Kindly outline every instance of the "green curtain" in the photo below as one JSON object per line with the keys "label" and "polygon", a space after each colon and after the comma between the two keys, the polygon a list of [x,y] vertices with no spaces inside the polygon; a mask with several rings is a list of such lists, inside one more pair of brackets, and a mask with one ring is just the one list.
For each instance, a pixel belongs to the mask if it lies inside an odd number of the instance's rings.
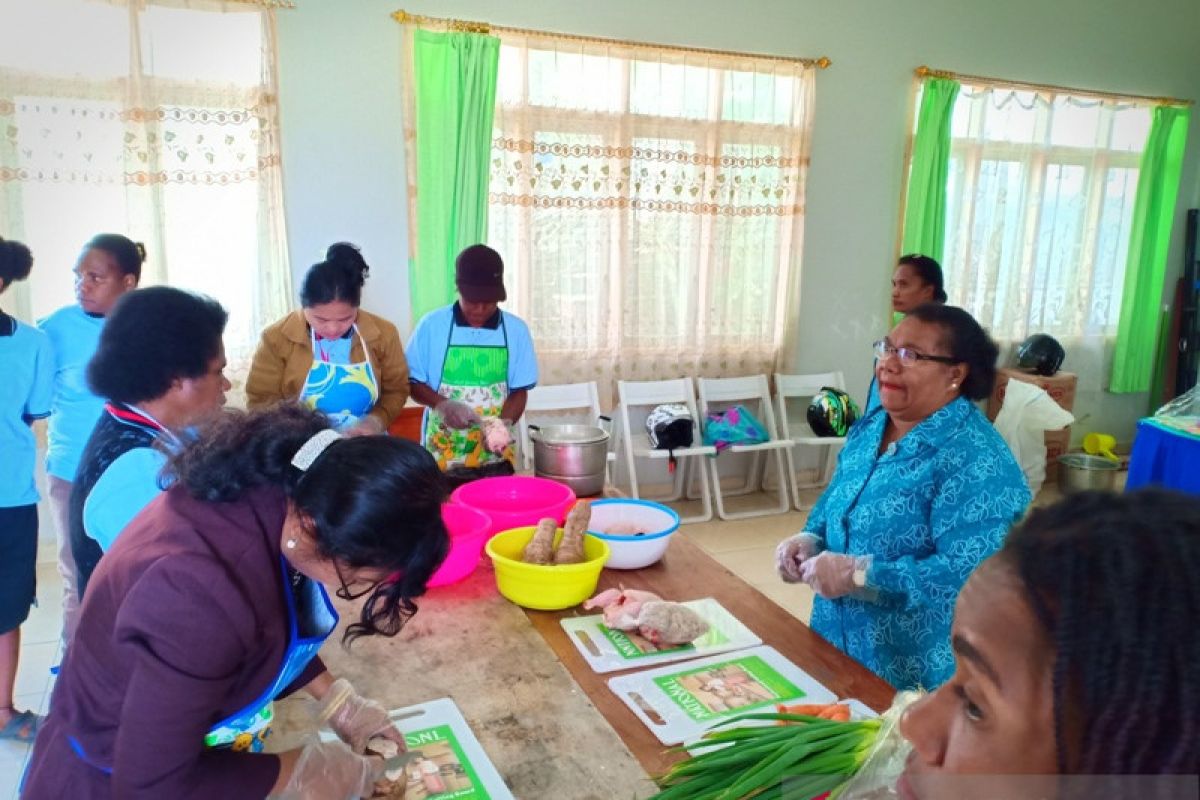
{"label": "green curtain", "polygon": [[1170,238],[1179,187],[1190,109],[1179,106],[1159,106],[1154,109],[1152,125],[1141,162],[1130,237],[1110,391],[1128,393],[1149,391],[1159,349],[1158,340],[1163,331],[1160,312]]}
{"label": "green curtain", "polygon": [[487,207],[492,135],[500,41],[495,37],[471,33],[414,31],[414,80],[416,179],[416,258],[410,266],[411,303],[414,322],[433,309],[450,303],[455,298],[454,259],[464,247],[485,241],[487,233]]}
{"label": "green curtain", "polygon": [[930,78],[924,82],[912,152],[910,172],[905,202],[902,253],[921,253],[942,262],[945,234],[946,196],[951,140],[951,125],[955,101],[960,88],[958,81],[944,78]]}

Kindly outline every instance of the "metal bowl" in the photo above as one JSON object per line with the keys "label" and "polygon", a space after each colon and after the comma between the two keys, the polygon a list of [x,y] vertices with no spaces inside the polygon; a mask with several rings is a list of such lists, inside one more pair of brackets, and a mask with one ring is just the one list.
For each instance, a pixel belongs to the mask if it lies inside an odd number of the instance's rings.
{"label": "metal bowl", "polygon": [[1114,491],[1116,476],[1120,469],[1120,464],[1102,457],[1075,453],[1062,456],[1058,459],[1058,483],[1061,490],[1065,493],[1094,490]]}

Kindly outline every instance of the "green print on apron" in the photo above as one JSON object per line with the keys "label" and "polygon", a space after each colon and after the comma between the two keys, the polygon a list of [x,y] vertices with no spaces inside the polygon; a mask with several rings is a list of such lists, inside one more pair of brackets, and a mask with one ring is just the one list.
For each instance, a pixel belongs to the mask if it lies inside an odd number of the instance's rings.
{"label": "green print on apron", "polygon": [[[438,393],[446,399],[460,401],[472,408],[481,418],[498,417],[508,394],[508,368],[509,358],[506,329],[501,315],[500,329],[505,341],[501,346],[475,346],[450,344],[456,325],[451,325]],[[464,430],[456,430],[445,425],[440,415],[431,409],[426,416],[423,439],[425,447],[434,455],[443,471],[450,466],[477,467],[504,460],[512,462],[514,458],[513,446],[508,447],[501,456],[489,452],[484,445],[481,426],[476,425]]]}

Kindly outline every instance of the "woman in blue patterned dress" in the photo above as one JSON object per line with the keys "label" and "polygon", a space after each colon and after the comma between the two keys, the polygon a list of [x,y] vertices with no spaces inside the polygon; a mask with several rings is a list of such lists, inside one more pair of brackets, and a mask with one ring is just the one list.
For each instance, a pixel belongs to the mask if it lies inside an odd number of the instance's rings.
{"label": "woman in blue patterned dress", "polygon": [[804,531],[781,543],[776,556],[783,580],[808,583],[816,593],[811,625],[817,632],[897,688],[936,688],[953,674],[954,660],[948,640],[956,595],[971,572],[999,548],[1010,525],[1024,512],[1031,499],[1020,469],[1003,440],[971,401],[988,397],[994,384],[997,347],[970,314],[956,307],[928,304],[916,308],[875,346],[881,402],[852,428],[832,480],[811,513]]}

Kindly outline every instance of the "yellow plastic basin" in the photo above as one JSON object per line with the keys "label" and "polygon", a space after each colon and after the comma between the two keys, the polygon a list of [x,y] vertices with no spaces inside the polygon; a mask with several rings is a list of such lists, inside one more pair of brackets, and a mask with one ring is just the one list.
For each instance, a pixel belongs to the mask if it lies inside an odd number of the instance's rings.
{"label": "yellow plastic basin", "polygon": [[[609,548],[605,542],[590,535],[584,537],[585,562],[579,564],[548,566],[528,564],[521,561],[522,552],[533,536],[536,526],[528,526],[503,531],[490,539],[485,548],[494,565],[498,590],[505,598],[522,607],[541,610],[561,610],[580,604],[594,593],[600,573],[610,554]],[[563,531],[559,528],[555,538],[556,545],[560,541]]]}

